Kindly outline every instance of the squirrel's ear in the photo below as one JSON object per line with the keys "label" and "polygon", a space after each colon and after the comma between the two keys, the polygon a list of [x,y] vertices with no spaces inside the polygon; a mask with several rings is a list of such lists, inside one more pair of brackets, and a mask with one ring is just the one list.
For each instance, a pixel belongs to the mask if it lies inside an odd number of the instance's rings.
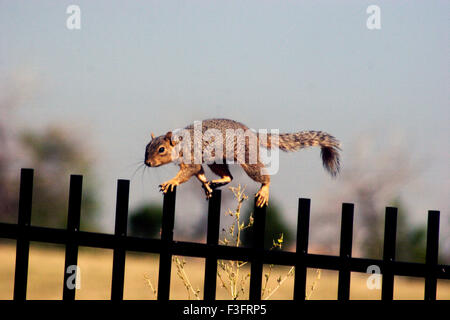
{"label": "squirrel's ear", "polygon": [[155,137],[155,136],[153,132],[152,131],[151,135],[152,141]]}
{"label": "squirrel's ear", "polygon": [[164,139],[169,141],[172,146],[174,145],[173,141],[172,140],[172,132],[170,131],[168,132],[167,132],[164,138]]}

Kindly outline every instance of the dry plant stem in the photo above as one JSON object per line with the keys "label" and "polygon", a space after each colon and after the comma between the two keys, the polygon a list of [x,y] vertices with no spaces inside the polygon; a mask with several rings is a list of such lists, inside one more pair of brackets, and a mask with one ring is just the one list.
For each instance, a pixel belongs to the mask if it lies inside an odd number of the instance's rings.
{"label": "dry plant stem", "polygon": [[219,278],[219,279],[221,282],[223,288],[228,291],[228,288],[226,284],[222,278],[220,273],[218,270],[217,274]]}
{"label": "dry plant stem", "polygon": [[265,278],[262,290],[262,297],[264,297],[267,287],[270,276],[274,265],[272,263],[269,267],[269,272],[264,275],[264,279]]}
{"label": "dry plant stem", "polygon": [[185,286],[187,290],[188,294],[188,298],[190,301],[190,292],[191,290],[194,296],[197,300],[200,300],[199,294],[199,290],[195,291],[186,273],[184,268],[185,262],[180,261],[179,257],[174,257],[173,260],[175,261],[177,269],[177,274],[178,276]]}
{"label": "dry plant stem", "polygon": [[291,268],[288,272],[284,277],[279,279],[277,286],[273,289],[272,289],[268,295],[264,300],[268,300],[282,285],[287,279],[288,278],[294,274],[295,267],[291,267]]}
{"label": "dry plant stem", "polygon": [[[229,293],[233,300],[237,300],[241,293],[245,295],[245,288],[250,276],[250,272],[243,277],[240,272],[242,267],[246,265],[249,261],[218,260],[218,266],[217,275],[223,288]],[[228,229],[226,234],[223,239],[218,242],[223,245],[231,245],[239,248],[242,244],[241,239],[242,231],[253,226],[253,216],[250,214],[250,221],[246,226],[244,222],[241,223],[240,218],[241,208],[244,201],[248,199],[244,192],[245,188],[239,186],[235,188],[231,187],[229,188],[238,202],[235,211],[228,210],[226,214],[233,217],[234,221]],[[200,289],[195,291],[184,268],[186,262],[181,260],[177,257],[172,257],[177,267],[177,276],[183,282],[188,294],[188,299],[191,299],[191,292],[197,300],[201,300],[199,295]],[[267,296],[263,299],[268,300],[273,296],[288,278],[294,274],[294,267],[291,268],[284,277],[280,276],[277,280],[277,286],[273,289],[268,287],[269,280],[273,270],[274,266],[272,263],[269,267],[269,272],[265,274],[265,279],[262,290],[262,298],[267,292]],[[312,284],[310,293],[304,298],[310,298],[316,286],[318,278],[320,280],[320,271],[318,268],[316,280]],[[283,242],[283,233],[280,238],[273,242],[273,246],[271,250],[275,248],[282,248]],[[156,297],[156,291],[149,277],[147,275],[143,276],[154,294]],[[224,279],[223,275],[227,275],[227,279]],[[221,273],[219,269],[223,269]]]}
{"label": "dry plant stem", "polygon": [[157,292],[153,285],[149,276],[145,274],[144,277],[145,281],[150,287],[152,292],[155,297],[157,296]]}
{"label": "dry plant stem", "polygon": [[[239,261],[227,261],[219,260],[219,267],[223,270],[223,274],[219,271],[218,269],[218,276],[223,288],[227,291],[234,300],[238,299],[241,293],[246,293],[244,288],[249,278],[249,275],[243,276],[241,274],[241,268],[247,264],[247,262]],[[234,220],[230,227],[226,231],[227,233],[224,238],[220,243],[226,245],[232,245],[236,247],[240,247],[242,243],[241,239],[242,231],[248,228],[252,225],[252,218],[250,218],[250,222],[246,225],[240,219],[240,215],[243,202],[248,199],[244,192],[245,188],[242,188],[240,185],[235,188],[231,187],[230,189],[238,203],[236,208],[234,211],[228,210],[226,214],[233,217]],[[224,280],[223,275],[227,274],[227,279]]]}
{"label": "dry plant stem", "polygon": [[[262,292],[262,296],[263,298],[266,292],[268,283],[274,266],[275,265],[271,264],[269,266],[269,271],[266,273],[264,275],[265,280],[263,285]],[[282,246],[284,241],[284,237],[283,232],[278,239],[276,240],[278,241],[273,240],[273,246],[269,249],[272,250],[278,248],[282,249]],[[272,289],[269,288],[268,291],[269,295]],[[288,273],[287,275],[289,276],[290,272],[291,274],[292,268]]]}
{"label": "dry plant stem", "polygon": [[[245,294],[245,287],[246,283],[250,277],[250,273],[245,276],[241,276],[241,268],[249,262],[235,261],[224,261],[219,261],[219,266],[228,277],[226,280],[218,269],[218,276],[223,288],[227,291],[234,300],[238,299],[240,293]],[[250,221],[246,226],[240,219],[241,208],[243,203],[248,197],[244,194],[244,189],[239,186],[236,188],[230,188],[238,202],[235,211],[228,210],[227,215],[232,216],[234,220],[231,226],[227,229],[227,233],[224,238],[220,243],[226,245],[232,244],[233,246],[240,247],[242,243],[241,240],[242,231],[252,226],[254,217],[250,216]],[[269,272],[265,274],[265,279],[262,290],[262,298],[265,294],[269,294],[265,299],[269,299],[281,286],[285,282],[287,278],[293,274],[294,268],[291,268],[287,274],[277,280],[278,284],[274,289],[268,288],[268,284],[274,265],[269,265]],[[270,249],[278,248],[282,249],[283,239],[283,234],[281,234],[280,238],[275,241],[273,247]]]}
{"label": "dry plant stem", "polygon": [[312,283],[310,292],[305,296],[306,300],[310,300],[311,297],[313,293],[316,288],[318,280],[320,280],[321,275],[321,271],[322,270],[318,269],[316,271],[316,278],[313,283]]}
{"label": "dry plant stem", "polygon": [[[238,248],[241,244],[241,232],[245,227],[244,223],[240,224],[240,214],[243,201],[246,199],[244,192],[245,189],[240,190],[240,188],[239,188],[236,193],[238,200],[238,205],[236,211],[235,210],[237,228],[236,245]],[[237,281],[239,278],[239,276],[241,265],[239,261],[232,261],[232,267],[233,267],[235,271],[234,276],[235,279],[233,296],[236,300],[239,294],[238,291]],[[241,281],[241,288],[243,288],[244,282],[245,281]]]}

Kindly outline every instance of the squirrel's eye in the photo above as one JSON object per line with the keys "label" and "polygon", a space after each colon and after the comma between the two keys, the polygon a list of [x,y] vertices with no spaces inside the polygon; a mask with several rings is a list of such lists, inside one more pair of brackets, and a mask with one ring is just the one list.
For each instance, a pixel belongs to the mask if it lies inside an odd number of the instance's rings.
{"label": "squirrel's eye", "polygon": [[165,149],[164,147],[160,147],[158,151],[160,152],[158,153],[162,153],[166,150]]}

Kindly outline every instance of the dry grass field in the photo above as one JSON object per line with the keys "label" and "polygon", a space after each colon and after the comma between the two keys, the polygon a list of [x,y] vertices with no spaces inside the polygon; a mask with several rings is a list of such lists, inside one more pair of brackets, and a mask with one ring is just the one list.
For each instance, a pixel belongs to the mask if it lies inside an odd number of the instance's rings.
{"label": "dry grass field", "polygon": [[[30,249],[29,274],[27,299],[62,299],[64,259],[64,246],[46,245],[32,243]],[[110,294],[112,267],[112,250],[85,248],[80,248],[78,264],[81,270],[81,287],[76,293],[76,299],[90,300],[95,299],[110,299]],[[124,299],[146,300],[156,298],[145,278],[149,278],[155,287],[157,286],[158,268],[158,255],[135,253],[128,252],[126,259],[126,266]],[[307,293],[311,299],[329,300],[337,299],[337,272],[321,270],[319,279],[317,270],[312,269],[308,271]],[[13,293],[14,265],[15,261],[15,241],[1,241],[0,246],[0,300],[12,299]],[[401,277],[395,277],[394,299],[423,299],[424,280]],[[370,290],[366,287],[367,274],[353,273],[351,280],[351,299],[380,299],[381,291],[376,289]],[[201,289],[199,295],[202,299],[204,267],[204,259],[186,258],[185,271],[195,289]],[[188,299],[188,293],[183,283],[176,274],[176,269],[173,263],[171,286],[171,299]],[[292,299],[293,287],[293,277],[288,277],[281,287],[272,295],[271,299]],[[288,273],[290,267],[274,267],[267,288],[275,288],[277,284],[277,278]],[[438,280],[438,299],[450,300],[450,281]],[[221,286],[218,279],[217,294],[217,299],[230,299],[228,292]],[[248,283],[241,298],[248,298]],[[248,273],[249,268],[243,268],[242,274]],[[190,299],[195,299],[192,293]]]}

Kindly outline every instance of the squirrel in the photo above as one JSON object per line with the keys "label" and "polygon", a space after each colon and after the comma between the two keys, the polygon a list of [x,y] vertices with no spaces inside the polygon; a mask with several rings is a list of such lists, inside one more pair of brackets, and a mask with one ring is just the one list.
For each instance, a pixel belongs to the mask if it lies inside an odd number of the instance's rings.
{"label": "squirrel", "polygon": [[[211,197],[213,189],[223,186],[231,182],[233,178],[229,170],[229,164],[238,162],[249,177],[255,181],[262,184],[255,196],[256,200],[256,205],[260,207],[268,205],[269,195],[270,175],[264,172],[265,167],[258,152],[260,147],[268,149],[278,148],[285,152],[296,151],[300,149],[312,146],[320,146],[322,159],[324,168],[334,177],[340,172],[340,142],[330,134],[320,131],[304,131],[293,133],[283,133],[279,134],[267,133],[257,133],[238,121],[226,119],[209,119],[188,126],[180,130],[182,134],[177,131],[169,131],[164,135],[156,137],[151,133],[151,140],[146,146],[144,164],[149,167],[156,167],[170,163],[179,163],[180,169],[174,178],[159,185],[161,191],[165,193],[177,186],[187,181],[194,175],[201,182],[207,198]],[[210,181],[206,178],[202,164],[206,164],[220,178]],[[237,140],[240,135],[228,136],[233,132],[245,132],[245,138],[239,147]],[[249,161],[252,156],[252,140],[256,145],[256,156],[252,157],[254,161]],[[210,139],[204,139],[207,134],[212,132],[215,136]],[[224,152],[225,145],[229,147],[232,142],[231,153],[229,149]],[[214,143],[219,147],[215,149],[211,147]]]}

